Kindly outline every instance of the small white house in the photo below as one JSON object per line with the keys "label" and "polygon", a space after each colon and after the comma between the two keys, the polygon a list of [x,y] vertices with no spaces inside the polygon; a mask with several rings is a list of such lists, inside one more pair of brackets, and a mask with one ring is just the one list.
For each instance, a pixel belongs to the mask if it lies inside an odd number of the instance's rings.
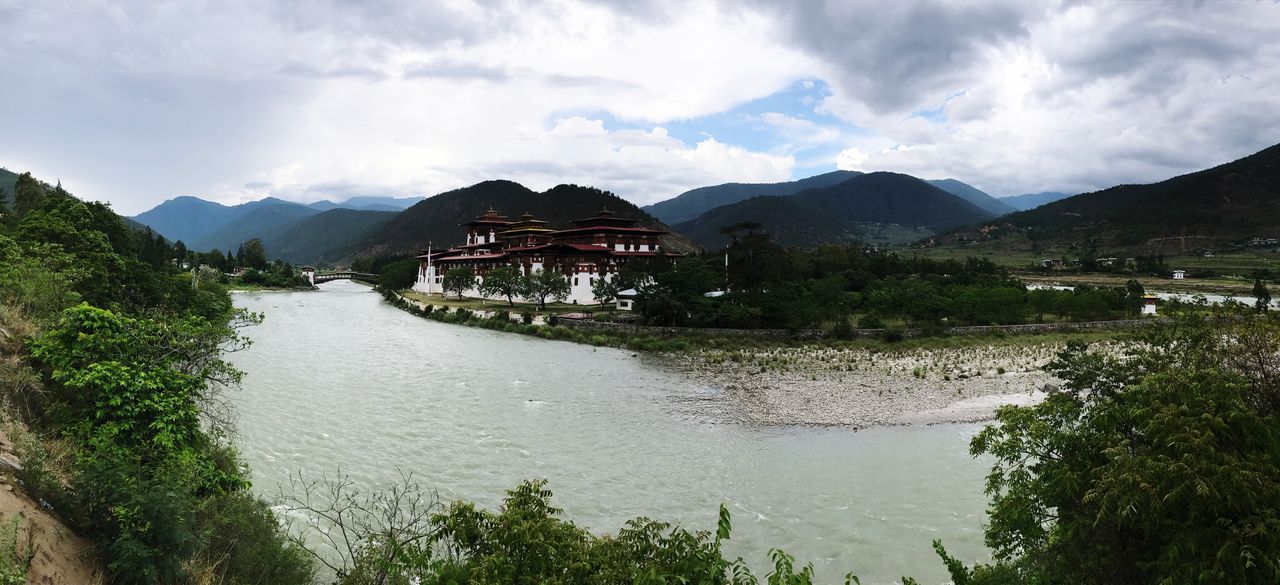
{"label": "small white house", "polygon": [[615,305],[617,310],[624,310],[629,311],[633,310],[635,299],[638,293],[634,288],[619,291],[616,298]]}
{"label": "small white house", "polygon": [[1185,280],[1185,270],[1174,270],[1172,274],[1174,280]]}

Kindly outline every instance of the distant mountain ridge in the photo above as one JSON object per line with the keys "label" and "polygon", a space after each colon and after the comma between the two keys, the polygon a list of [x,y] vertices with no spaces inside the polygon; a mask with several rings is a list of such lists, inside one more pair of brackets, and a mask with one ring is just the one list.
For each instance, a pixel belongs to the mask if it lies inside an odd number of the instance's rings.
{"label": "distant mountain ridge", "polygon": [[927,180],[926,182],[959,197],[976,206],[996,216],[1003,215],[1019,210],[1004,200],[996,198],[972,186],[955,179]]}
{"label": "distant mountain ridge", "polygon": [[1013,196],[999,198],[1000,201],[1014,208],[1018,211],[1025,211],[1072,196],[1068,193],[1052,191],[1047,192],[1031,193]]}
{"label": "distant mountain ridge", "polygon": [[[548,222],[549,228],[570,228],[572,220],[592,217],[604,207],[620,216],[638,219],[644,226],[671,229],[633,204],[612,193],[591,187],[562,184],[543,192],[536,192],[516,182],[505,180],[491,180],[429,197],[397,215],[376,232],[354,246],[349,254],[370,256],[426,250],[429,244],[438,248],[462,244],[466,236],[462,225],[489,209],[494,209],[514,220],[526,212]],[[678,234],[663,237],[663,245],[673,251],[684,252],[697,250],[696,244]]]}
{"label": "distant mountain ridge", "polygon": [[665,223],[674,224],[694,219],[714,208],[761,196],[787,196],[807,189],[833,185],[863,174],[856,171],[838,170],[798,180],[776,183],[729,183],[692,189],[665,201],[643,207],[642,210]]}
{"label": "distant mountain ridge", "polygon": [[1258,237],[1280,237],[1280,145],[1276,145],[1235,161],[1152,184],[1117,186],[1094,192],[1077,195],[1001,218],[999,230],[982,234],[972,227],[956,231],[950,239],[1002,238],[1017,233],[1043,249],[1073,249],[1078,253],[1127,251],[1153,253],[1188,253],[1200,249],[1209,249]]}
{"label": "distant mountain ridge", "polygon": [[858,175],[834,185],[809,189],[789,196],[762,196],[715,208],[693,220],[673,226],[706,248],[713,249],[723,246],[729,239],[720,230],[725,226],[743,222],[757,223],[780,244],[805,247],[828,243],[841,243],[861,239],[862,224],[894,224],[939,230],[993,218],[994,214],[927,182],[908,175],[885,172]]}

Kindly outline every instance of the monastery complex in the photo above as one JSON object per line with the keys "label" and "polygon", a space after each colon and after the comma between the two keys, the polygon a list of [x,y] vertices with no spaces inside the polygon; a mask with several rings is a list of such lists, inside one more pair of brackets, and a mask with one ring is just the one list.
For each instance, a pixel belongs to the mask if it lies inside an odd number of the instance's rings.
{"label": "monastery complex", "polygon": [[[419,256],[419,275],[413,289],[425,293],[443,293],[442,285],[443,275],[454,268],[468,268],[482,281],[486,272],[498,267],[513,266],[526,275],[541,270],[559,271],[567,277],[571,292],[563,301],[583,305],[597,303],[591,287],[598,278],[613,280],[623,264],[638,258],[650,258],[664,253],[659,248],[660,237],[666,232],[639,226],[639,220],[616,217],[609,210],[602,210],[593,217],[572,221],[573,227],[566,229],[554,229],[528,213],[513,221],[491,209],[465,225],[467,232],[466,243],[446,250],[430,251]],[[477,288],[464,292],[464,296],[483,298]]]}

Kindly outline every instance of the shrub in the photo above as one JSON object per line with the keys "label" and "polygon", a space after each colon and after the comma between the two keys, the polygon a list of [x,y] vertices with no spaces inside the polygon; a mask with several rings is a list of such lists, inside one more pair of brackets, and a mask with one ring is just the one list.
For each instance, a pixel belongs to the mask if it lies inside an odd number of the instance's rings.
{"label": "shrub", "polygon": [[847,340],[853,338],[854,332],[849,318],[844,315],[837,317],[829,333],[829,337],[840,340]]}
{"label": "shrub", "polygon": [[527,311],[521,311],[521,320],[523,324],[527,325],[531,325],[533,322],[534,316],[531,312]]}
{"label": "shrub", "polygon": [[893,343],[901,341],[905,338],[905,334],[903,330],[897,327],[891,327],[884,330],[881,336],[882,340],[889,343]]}
{"label": "shrub", "polygon": [[880,318],[873,313],[864,316],[859,320],[858,327],[864,329],[883,329],[884,325]]}

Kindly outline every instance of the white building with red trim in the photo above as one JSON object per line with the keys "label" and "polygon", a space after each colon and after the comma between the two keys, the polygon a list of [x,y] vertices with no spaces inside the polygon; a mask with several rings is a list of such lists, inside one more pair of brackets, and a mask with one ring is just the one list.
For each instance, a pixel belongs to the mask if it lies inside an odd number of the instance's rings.
{"label": "white building with red trim", "polygon": [[[539,270],[555,270],[564,274],[570,285],[570,293],[564,302],[583,304],[598,303],[591,289],[597,278],[614,279],[622,266],[635,259],[655,257],[662,253],[659,240],[665,231],[639,226],[639,220],[617,217],[609,210],[602,210],[593,217],[573,221],[574,227],[558,230],[548,227],[546,222],[526,213],[515,222],[491,209],[465,225],[467,229],[466,243],[446,250],[430,251],[417,257],[420,262],[419,275],[413,289],[421,292],[442,294],[443,275],[453,268],[469,268],[481,283],[487,271],[498,267],[511,266],[518,268],[522,274],[530,274]],[[482,297],[478,289],[463,292],[464,296]]]}

